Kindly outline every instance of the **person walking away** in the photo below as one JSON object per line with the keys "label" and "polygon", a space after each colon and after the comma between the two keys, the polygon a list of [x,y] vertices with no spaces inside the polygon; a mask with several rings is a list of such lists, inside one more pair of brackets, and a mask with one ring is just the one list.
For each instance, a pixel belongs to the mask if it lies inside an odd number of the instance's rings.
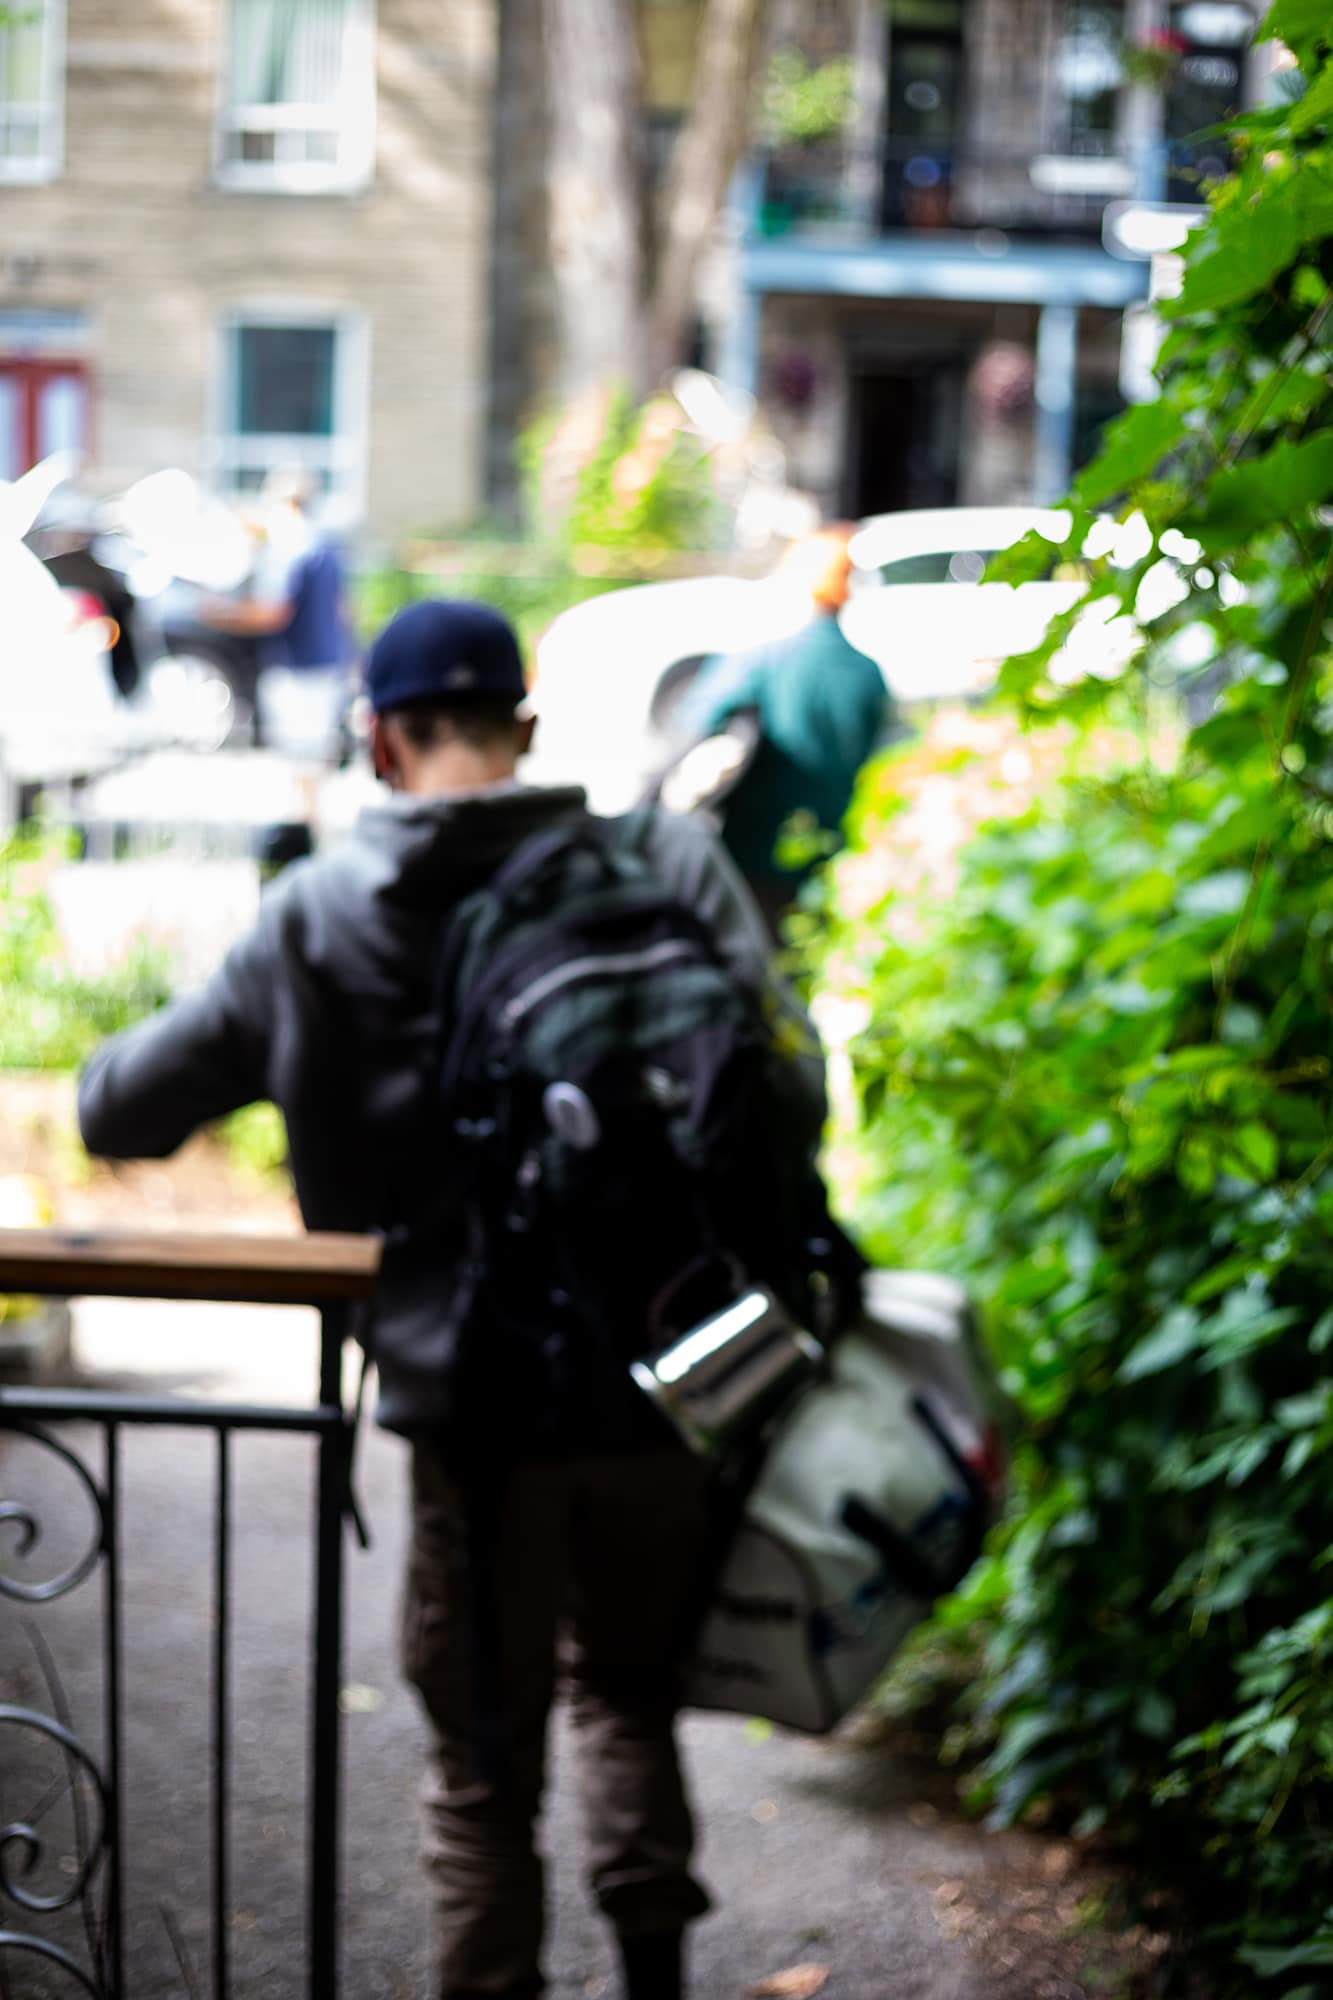
{"label": "person walking away", "polygon": [[705,665],[684,707],[682,722],[693,743],[662,780],[658,796],[672,811],[712,810],[720,826],[721,837],[775,933],[804,880],[843,841],[843,823],[860,769],[897,722],[897,711],[877,665],[845,638],[837,617],[851,589],[850,528],[820,531],[795,545],[782,566],[809,590],[813,615],[794,634],[749,653],[716,657]]}
{"label": "person walking away", "polygon": [[[273,1098],[285,1115],[295,1187],[307,1227],[386,1233],[374,1338],[381,1422],[412,1440],[412,1535],[402,1634],[404,1665],[429,1717],[433,1751],[423,1785],[424,1854],[435,1892],[441,2000],[487,1995],[526,2000],[542,1990],[543,1867],[534,1846],[548,1718],[558,1673],[568,1684],[592,1890],[618,1941],[629,2000],[680,2000],[684,1931],[709,1905],[691,1866],[693,1827],[675,1744],[678,1645],[707,1533],[700,1468],[619,1368],[616,1400],[556,1398],[552,1413],[525,1406],[509,1347],[477,1356],[468,1401],[447,1303],[466,1291],[476,1247],[460,1239],[455,1203],[464,1141],[440,1114],[437,962],[449,912],[546,841],[580,828],[600,840],[620,823],[592,820],[579,790],[523,787],[516,767],[530,737],[518,645],[507,623],[482,606],[433,601],[405,610],[381,633],[366,662],[374,767],[389,796],[366,809],[343,846],[290,868],[266,896],[259,923],[204,988],[102,1046],[81,1078],[78,1115],[89,1151],[114,1157],[168,1155],[199,1125],[256,1098]],[[775,1008],[764,925],[720,846],[698,821],[644,814],[643,850],[656,880],[697,920],[737,988]],[[813,1144],[823,1116],[822,1067],[815,1047],[790,1067]],[[468,1505],[486,1468],[484,1528]],[[537,1326],[529,1356],[545,1357],[548,1343]]]}
{"label": "person walking away", "polygon": [[313,521],[314,486],[310,476],[296,469],[271,473],[262,492],[263,545],[248,598],[212,598],[200,609],[200,621],[228,634],[257,639],[262,649],[257,694],[261,741],[268,747],[305,764],[324,767],[338,760],[342,722],[349,694],[353,649],[346,610],[344,566],[336,544]]}

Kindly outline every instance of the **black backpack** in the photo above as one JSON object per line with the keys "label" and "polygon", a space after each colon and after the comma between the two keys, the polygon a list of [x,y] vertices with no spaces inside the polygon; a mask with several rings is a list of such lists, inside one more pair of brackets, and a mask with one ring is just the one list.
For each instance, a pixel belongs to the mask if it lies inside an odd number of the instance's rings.
{"label": "black backpack", "polygon": [[829,1268],[852,1253],[829,1220],[791,1056],[781,1054],[760,1002],[730,972],[706,926],[658,880],[644,850],[650,812],[614,822],[583,816],[525,840],[491,882],[459,904],[446,929],[438,973],[438,1109],[451,1135],[463,1251],[455,1263],[447,1314],[455,1329],[452,1399],[458,1431],[475,1425],[493,1440],[497,1415],[522,1449],[626,1443],[656,1421],[628,1374],[630,1360],[654,1352],[752,1282],[767,1283],[802,1321],[836,1318]]}

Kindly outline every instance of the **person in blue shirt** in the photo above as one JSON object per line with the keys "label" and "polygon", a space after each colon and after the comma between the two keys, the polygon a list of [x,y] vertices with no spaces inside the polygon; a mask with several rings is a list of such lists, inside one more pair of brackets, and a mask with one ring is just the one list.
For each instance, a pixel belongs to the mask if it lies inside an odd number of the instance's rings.
{"label": "person in blue shirt", "polygon": [[256,568],[251,596],[243,600],[212,600],[206,611],[207,623],[257,639],[262,652],[257,694],[263,741],[269,747],[303,762],[325,764],[335,761],[339,750],[342,719],[349,695],[353,646],[345,606],[345,579],[342,558],[336,546],[317,531],[310,517],[314,483],[300,470],[270,474],[263,493],[265,546]]}
{"label": "person in blue shirt", "polygon": [[879,667],[846,639],[837,620],[850,588],[849,530],[837,528],[807,538],[792,551],[787,565],[808,580],[814,615],[795,634],[747,653],[719,656],[706,664],[691,692],[683,719],[695,745],[664,779],[660,796],[670,810],[709,808],[719,821],[722,839],[775,931],[808,874],[843,841],[843,822],[859,771],[898,719]]}

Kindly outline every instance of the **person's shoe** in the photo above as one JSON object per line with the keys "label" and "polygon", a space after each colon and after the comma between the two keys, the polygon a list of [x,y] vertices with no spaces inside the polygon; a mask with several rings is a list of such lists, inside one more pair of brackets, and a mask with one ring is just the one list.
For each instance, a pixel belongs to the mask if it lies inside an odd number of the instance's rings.
{"label": "person's shoe", "polygon": [[626,2000],[683,2000],[683,1935],[680,1930],[624,1936],[619,1940],[624,1967]]}

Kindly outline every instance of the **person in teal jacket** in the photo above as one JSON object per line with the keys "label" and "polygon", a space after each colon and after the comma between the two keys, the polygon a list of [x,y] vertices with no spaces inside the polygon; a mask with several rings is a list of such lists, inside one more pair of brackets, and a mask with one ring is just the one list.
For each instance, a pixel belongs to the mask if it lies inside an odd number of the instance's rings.
{"label": "person in teal jacket", "polygon": [[774,929],[814,866],[843,842],[843,824],[858,772],[896,723],[896,711],[878,665],[845,639],[837,615],[847,598],[851,570],[847,531],[838,528],[810,537],[793,551],[788,563],[808,573],[815,615],[793,635],[747,653],[719,656],[706,664],[689,696],[683,721],[695,745],[664,780],[662,803],[680,810],[705,805],[718,817],[724,842]]}

